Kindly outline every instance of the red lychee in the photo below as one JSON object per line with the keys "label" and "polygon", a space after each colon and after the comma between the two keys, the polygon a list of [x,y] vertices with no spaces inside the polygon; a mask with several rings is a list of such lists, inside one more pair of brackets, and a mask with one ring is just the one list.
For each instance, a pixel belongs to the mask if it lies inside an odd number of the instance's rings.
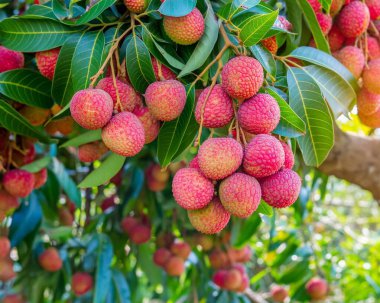
{"label": "red lychee", "polygon": [[3,258],[9,257],[10,252],[11,248],[11,244],[8,238],[4,236],[1,236],[0,239],[0,259],[5,259]]}
{"label": "red lychee", "polygon": [[15,51],[8,49],[3,46],[0,46],[0,73],[10,70],[21,68],[24,66],[24,57],[23,53]]}
{"label": "red lychee", "polygon": [[227,254],[229,258],[232,262],[237,262],[244,263],[248,262],[251,258],[252,256],[252,252],[251,248],[247,245],[242,248],[234,248],[232,247],[228,248],[227,253]]}
{"label": "red lychee", "polygon": [[276,302],[283,303],[286,299],[288,296],[288,291],[282,286],[277,285],[273,285],[271,288],[270,293],[273,301]]}
{"label": "red lychee", "polygon": [[142,224],[138,224],[134,227],[133,227],[129,233],[130,240],[134,243],[137,244],[141,244],[145,243],[149,241],[151,237],[151,227],[148,225]]}
{"label": "red lychee", "polygon": [[61,269],[62,265],[62,260],[57,249],[52,247],[50,247],[40,254],[38,258],[40,266],[45,270],[49,272],[55,272]]}
{"label": "red lychee", "polygon": [[48,118],[50,114],[50,110],[48,109],[44,109],[30,106],[26,106],[19,110],[19,112],[31,125],[35,126],[39,126],[45,123]]}
{"label": "red lychee", "polygon": [[242,274],[238,270],[233,268],[233,269],[228,270],[228,271],[224,279],[224,288],[228,290],[233,291],[240,287],[240,286],[242,282]]}
{"label": "red lychee", "polygon": [[364,67],[365,61],[365,57],[361,49],[358,48],[354,46],[346,46],[339,51],[335,53],[334,52],[334,57],[339,61],[358,79],[362,73]]}
{"label": "red lychee", "polygon": [[35,179],[33,174],[27,171],[20,169],[14,169],[6,172],[3,176],[3,181],[2,179],[4,189],[13,196],[18,197],[25,198],[33,191]]}
{"label": "red lychee", "polygon": [[277,39],[276,41],[276,36],[272,36],[272,37],[267,38],[261,41],[262,45],[271,53],[274,54],[276,54],[278,49]]}
{"label": "red lychee", "polygon": [[0,210],[5,212],[6,214],[9,210],[17,208],[19,205],[18,199],[14,196],[7,192],[7,191],[0,189]]}
{"label": "red lychee", "polygon": [[307,0],[315,12],[318,12],[322,10],[322,8],[321,3],[317,0]]}
{"label": "red lychee", "polygon": [[3,259],[0,259],[0,281],[2,282],[6,282],[14,278],[16,275],[13,268],[13,263],[11,259],[7,258]]}
{"label": "red lychee", "polygon": [[306,285],[306,290],[310,296],[313,300],[319,300],[323,299],[327,296],[328,292],[328,286],[327,282],[323,279],[316,277],[317,278],[312,278]]}
{"label": "red lychee", "polygon": [[91,275],[87,273],[83,272],[78,272],[73,275],[72,280],[71,286],[73,291],[76,296],[81,296],[85,294],[91,290],[93,286],[93,279]]}
{"label": "red lychee", "polygon": [[226,278],[228,274],[228,270],[221,269],[221,270],[216,271],[214,275],[213,276],[212,280],[217,286],[221,288],[225,288],[225,284]]}
{"label": "red lychee", "polygon": [[370,92],[376,94],[380,94],[380,87],[379,83],[380,71],[380,59],[374,59],[376,60],[372,60],[368,63],[368,67],[365,67],[362,75],[363,79],[363,86]]}
{"label": "red lychee", "polygon": [[373,20],[377,20],[380,15],[380,0],[365,0],[365,4],[366,4],[369,10],[370,14],[370,18]]}
{"label": "red lychee", "polygon": [[171,256],[168,260],[165,265],[165,270],[169,276],[179,276],[185,271],[185,267],[184,260],[181,258],[177,256]]}
{"label": "red lychee", "polygon": [[367,46],[368,56],[371,61],[380,57],[380,46],[377,38],[372,37],[368,36],[367,39]]}
{"label": "red lychee", "polygon": [[133,13],[139,14],[145,11],[148,5],[149,1],[145,0],[124,0],[124,3],[128,10]]}
{"label": "red lychee", "polygon": [[93,142],[84,144],[78,147],[78,157],[80,161],[85,162],[93,162],[100,159],[108,150],[104,143],[100,141],[96,141],[98,142]]}
{"label": "red lychee", "polygon": [[367,89],[363,88],[362,88],[357,95],[357,104],[359,112],[360,112],[365,115],[370,115],[375,113],[376,112],[380,109],[380,95],[371,93]]}
{"label": "red lychee", "polygon": [[164,80],[175,80],[176,78],[176,76],[174,72],[170,70],[167,66],[164,65],[160,62],[154,57],[151,57],[151,59],[155,76],[155,77],[157,81]]}
{"label": "red lychee", "polygon": [[46,183],[48,175],[47,169],[45,168],[44,168],[39,171],[35,173],[34,174],[34,188],[37,189],[41,187]]}
{"label": "red lychee", "polygon": [[60,48],[54,48],[56,49],[46,50],[48,51],[37,52],[35,56],[36,58],[36,63],[39,70],[42,75],[51,80],[53,79],[56,65],[60,51]]}
{"label": "red lychee", "polygon": [[208,258],[209,257],[210,264],[213,269],[218,269],[226,267],[229,265],[229,259],[227,253],[219,249],[215,249],[209,254]]}
{"label": "red lychee", "polygon": [[374,113],[369,115],[365,115],[361,112],[359,110],[358,115],[361,121],[361,123],[371,128],[380,128],[380,109]]}
{"label": "red lychee", "polygon": [[156,265],[162,267],[164,267],[166,263],[172,255],[170,251],[167,249],[162,247],[156,250],[153,256],[153,260]]}
{"label": "red lychee", "polygon": [[294,155],[290,146],[286,143],[282,141],[280,141],[282,146],[284,150],[285,159],[284,162],[284,167],[290,169],[292,169],[294,165],[295,159],[294,160]]}
{"label": "red lychee", "polygon": [[345,37],[344,36],[336,25],[333,25],[327,37],[329,43],[330,49],[333,52],[335,52],[341,49],[345,41]]}
{"label": "red lychee", "polygon": [[199,156],[196,156],[189,162],[188,167],[190,168],[194,168],[200,170],[199,166],[198,157]]}
{"label": "red lychee", "polygon": [[326,35],[328,34],[332,26],[332,17],[329,15],[319,12],[315,14],[319,25],[321,29],[323,34]]}
{"label": "red lychee", "polygon": [[137,106],[134,110],[133,112],[138,118],[142,124],[144,129],[145,135],[145,144],[148,144],[154,141],[157,137],[159,133],[160,127],[160,122],[150,113],[148,108],[146,107],[141,106]]}
{"label": "red lychee", "polygon": [[349,38],[353,38],[358,37],[366,31],[368,27],[370,19],[370,14],[367,6],[363,2],[359,1],[354,1],[347,5],[343,7],[343,8],[339,15],[337,20],[337,24],[343,35]]}
{"label": "red lychee", "polygon": [[191,248],[189,244],[185,242],[176,242],[172,244],[170,248],[171,253],[180,257],[185,260],[187,260],[191,252]]}
{"label": "red lychee", "polygon": [[25,303],[24,298],[19,294],[12,294],[8,295],[4,297],[2,302],[5,303]]}

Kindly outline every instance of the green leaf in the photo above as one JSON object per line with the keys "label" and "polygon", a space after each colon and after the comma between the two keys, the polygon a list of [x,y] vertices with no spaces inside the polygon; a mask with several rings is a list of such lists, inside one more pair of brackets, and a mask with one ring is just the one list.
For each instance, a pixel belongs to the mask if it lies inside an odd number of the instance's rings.
{"label": "green leaf", "polygon": [[306,124],[306,135],[302,137],[298,137],[297,141],[302,153],[305,163],[311,166],[319,166],[325,160],[334,144],[334,134],[332,117],[318,86],[310,76],[302,70],[297,68],[289,68],[287,74],[289,89],[290,106]]}
{"label": "green leaf", "polygon": [[195,8],[197,0],[182,0],[179,6],[178,0],[165,0],[161,5],[159,9],[159,11],[162,15],[167,16],[179,17],[187,15]]}
{"label": "green leaf", "polygon": [[125,277],[121,271],[114,269],[112,269],[112,279],[116,294],[117,302],[118,303],[127,303],[131,302],[130,293],[130,289],[127,281]]}
{"label": "green leaf", "polygon": [[279,105],[281,113],[280,123],[273,132],[279,135],[288,137],[292,138],[301,136],[306,133],[306,127],[304,121],[298,116],[284,99],[280,95],[276,90],[276,88],[272,87],[267,87],[267,92],[274,98],[275,98]]}
{"label": "green leaf", "polygon": [[144,43],[138,36],[134,34],[127,46],[126,55],[126,65],[128,74],[132,84],[135,89],[143,94],[149,84],[155,81],[155,77],[152,64],[150,57],[149,51]]}
{"label": "green leaf", "polygon": [[335,1],[333,0],[319,0],[322,5],[322,7],[326,12],[330,12],[330,9],[332,1]]}
{"label": "green leaf", "polygon": [[167,166],[172,160],[183,152],[193,141],[199,127],[193,114],[195,105],[195,92],[193,88],[187,87],[187,98],[185,107],[182,113],[178,119],[169,122],[165,122],[161,128],[158,138],[158,149],[157,154],[159,162],[163,167]]}
{"label": "green leaf", "polygon": [[25,52],[35,52],[47,50],[63,45],[67,38],[74,33],[82,31],[83,27],[71,27],[49,19],[33,19],[13,18],[9,18],[0,22],[0,33],[2,45],[13,50]]}
{"label": "green leaf", "polygon": [[273,216],[273,208],[267,204],[263,201],[261,201],[256,211],[258,213],[263,214],[270,217]]}
{"label": "green leaf", "polygon": [[239,36],[245,46],[252,46],[256,44],[263,39],[265,35],[271,28],[276,20],[278,15],[278,11],[274,11],[267,14],[260,15],[256,15],[250,18],[244,24],[240,31]]}
{"label": "green leaf", "polygon": [[15,101],[28,105],[47,109],[52,107],[53,103],[50,95],[51,83],[48,79],[44,77],[38,72],[26,69],[18,69],[0,73],[0,93]]}
{"label": "green leaf", "polygon": [[117,154],[111,153],[102,163],[98,168],[93,171],[88,175],[86,177],[77,187],[84,188],[93,187],[101,185],[107,182],[114,176],[118,173],[123,166],[126,158]]}
{"label": "green leaf", "polygon": [[238,235],[232,244],[235,247],[241,247],[247,243],[257,231],[261,223],[262,222],[260,217],[257,212],[254,212],[248,219],[244,220],[240,229],[240,231]]}
{"label": "green leaf", "polygon": [[250,48],[251,52],[260,63],[267,72],[269,74],[274,78],[276,77],[276,63],[274,59],[272,54],[265,48],[258,44],[251,47]]}
{"label": "green leaf", "polygon": [[49,165],[52,159],[50,156],[45,156],[47,157],[44,157],[26,165],[22,166],[21,169],[34,173],[38,172]]}
{"label": "green leaf", "polygon": [[77,43],[75,48],[71,66],[72,74],[71,74],[74,90],[75,91],[83,89],[88,88],[92,77],[97,73],[101,66],[104,59],[103,57],[103,53],[105,46],[105,40],[104,35],[102,31],[86,32],[82,34]]}
{"label": "green leaf", "polygon": [[23,15],[19,16],[19,18],[32,19],[51,19],[55,21],[57,21],[57,19],[53,12],[52,8],[47,6],[41,5],[32,5]]}
{"label": "green leaf", "polygon": [[97,129],[99,130],[94,130],[85,132],[67,141],[60,146],[61,148],[70,146],[75,147],[88,143],[96,141],[101,140],[101,129]]}
{"label": "green leaf", "polygon": [[302,260],[300,261],[296,261],[289,264],[285,269],[281,271],[281,275],[276,279],[277,282],[283,284],[289,284],[293,282],[298,281],[301,277],[305,276],[310,272],[309,265],[309,261],[307,260]]}
{"label": "green leaf", "polygon": [[51,143],[50,139],[45,132],[41,128],[32,126],[21,114],[5,101],[0,99],[0,117],[1,115],[0,125],[8,130],[24,136],[31,137],[39,139],[42,143]]}
{"label": "green leaf", "polygon": [[186,64],[178,76],[179,78],[189,74],[193,71],[201,67],[210,55],[213,49],[218,38],[219,25],[215,18],[214,13],[211,7],[209,5],[205,18],[205,31],[202,37],[188,60]]}

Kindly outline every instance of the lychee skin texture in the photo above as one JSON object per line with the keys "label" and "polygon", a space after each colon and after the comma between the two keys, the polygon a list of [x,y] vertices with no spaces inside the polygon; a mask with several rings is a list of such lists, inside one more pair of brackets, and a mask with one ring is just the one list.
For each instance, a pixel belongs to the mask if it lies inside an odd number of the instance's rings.
{"label": "lychee skin texture", "polygon": [[366,89],[362,88],[359,92],[357,96],[357,104],[359,112],[360,112],[365,115],[371,115],[378,111],[380,108],[380,95],[378,94],[374,94],[370,92]]}
{"label": "lychee skin texture", "polygon": [[24,57],[23,53],[15,51],[8,49],[3,46],[0,46],[0,73],[10,70],[21,68],[24,66]]}
{"label": "lychee skin texture", "polygon": [[243,167],[246,173],[256,178],[261,178],[269,176],[275,173],[284,165],[285,157],[284,151],[282,146],[279,140],[269,135],[257,135],[246,145],[244,158],[243,163]]}
{"label": "lychee skin texture", "polygon": [[77,296],[81,296],[85,294],[92,289],[93,285],[93,279],[91,275],[87,273],[83,272],[78,272],[73,275],[72,280],[72,289],[75,295]]}
{"label": "lychee skin texture", "polygon": [[106,125],[112,116],[113,110],[113,102],[111,96],[106,92],[100,89],[83,89],[85,90],[78,91],[73,97],[71,101],[70,108],[71,114],[73,118],[78,124],[84,128],[88,129],[93,130],[101,128]]}
{"label": "lychee skin texture", "polygon": [[256,210],[260,203],[261,197],[261,190],[259,182],[255,178],[245,174],[241,173],[235,173],[227,178],[221,182],[219,189],[219,197],[224,208],[232,215],[242,218],[247,218]]}
{"label": "lychee skin texture", "polygon": [[[211,128],[218,128],[223,127],[230,123],[234,115],[233,106],[232,101],[228,94],[223,90],[220,84],[215,85],[210,94],[210,86],[203,90],[198,99],[195,110],[195,116],[196,120],[200,125],[201,121],[204,127]],[[202,119],[202,111],[203,113],[203,122]]]}
{"label": "lychee skin texture", "polygon": [[369,10],[370,14],[370,18],[373,20],[377,20],[380,15],[380,1],[378,0],[365,0],[365,4],[366,4]]}
{"label": "lychee skin texture", "polygon": [[365,63],[365,57],[361,49],[358,48],[354,46],[346,46],[339,51],[335,53],[334,52],[334,57],[344,65],[357,79],[361,76]]}
{"label": "lychee skin texture", "polygon": [[345,37],[344,36],[336,25],[333,25],[328,35],[328,41],[330,46],[330,50],[333,52],[335,52],[341,49],[345,41]]}
{"label": "lychee skin texture", "polygon": [[206,234],[215,234],[219,232],[224,229],[230,220],[230,216],[229,212],[225,210],[220,201],[216,196],[207,206],[201,209],[195,210],[188,210],[188,216],[190,221],[194,228],[200,232]]}
{"label": "lychee skin texture", "polygon": [[40,254],[38,259],[40,264],[43,269],[49,272],[55,272],[61,269],[62,265],[62,261],[58,252],[56,249],[51,247],[51,248],[46,249],[43,253]]}
{"label": "lychee skin texture", "polygon": [[143,12],[146,10],[148,3],[148,1],[146,0],[124,0],[124,3],[127,8],[130,12],[138,14]]}
{"label": "lychee skin texture", "polygon": [[242,162],[243,156],[243,149],[241,145],[235,139],[231,138],[210,138],[203,142],[199,149],[198,154],[198,160],[200,169],[203,174],[208,178],[214,180],[219,180],[223,179],[232,174],[239,168]]}
{"label": "lychee skin texture", "polygon": [[319,1],[317,0],[307,0],[315,12],[318,12],[322,10],[322,7]]}
{"label": "lychee skin texture", "polygon": [[33,174],[27,171],[20,169],[14,169],[5,173],[3,177],[3,186],[6,191],[12,195],[16,197],[25,198],[33,191],[35,179]]}
{"label": "lychee skin texture", "polygon": [[367,43],[368,55],[370,59],[371,61],[380,57],[380,46],[378,41],[376,38],[368,36],[367,39]]}
{"label": "lychee skin texture", "polygon": [[169,276],[180,276],[185,271],[185,267],[184,260],[181,258],[177,256],[171,256],[168,260],[165,265],[165,270]]}
{"label": "lychee skin texture", "polygon": [[[107,77],[100,80],[96,87],[97,89],[101,89],[108,93],[111,97],[113,101],[114,108],[117,112],[126,111],[133,111],[133,110],[139,101],[140,96],[136,92],[130,85],[123,82],[115,78],[116,86],[114,84],[113,77]],[[119,96],[120,103],[117,102],[117,93]]]}
{"label": "lychee skin texture", "polygon": [[160,62],[154,57],[151,57],[152,64],[156,80],[158,81],[163,80],[175,80],[176,78],[176,74],[167,67]]}
{"label": "lychee skin texture", "polygon": [[199,156],[196,156],[189,162],[188,167],[190,168],[194,168],[198,170],[200,170],[199,166],[198,157]]}
{"label": "lychee skin texture", "polygon": [[51,80],[53,79],[56,65],[58,58],[60,50],[60,48],[54,48],[56,49],[46,50],[48,51],[37,52],[35,56],[36,58],[36,63],[39,70],[42,75]]}
{"label": "lychee skin texture", "polygon": [[361,121],[361,123],[371,128],[380,128],[380,109],[374,113],[370,115],[365,115],[359,111],[358,114],[359,117]]}
{"label": "lychee skin texture", "polygon": [[48,175],[47,170],[48,169],[44,168],[39,171],[35,173],[34,174],[34,189],[37,189],[41,187],[46,183]]}
{"label": "lychee skin texture", "polygon": [[284,208],[289,206],[293,204],[297,199],[299,195],[301,188],[301,180],[297,173],[289,169],[286,168],[264,179],[260,182],[262,193],[262,197],[265,202],[271,206],[277,208]]}
{"label": "lychee skin texture", "polygon": [[171,245],[170,250],[173,254],[178,256],[185,260],[187,260],[191,252],[191,248],[189,244],[185,242],[176,242]]}
{"label": "lychee skin texture", "polygon": [[278,50],[278,46],[277,41],[275,36],[264,39],[264,40],[261,41],[262,44],[270,53],[275,54],[276,54]]}
{"label": "lychee skin texture", "polygon": [[285,301],[288,296],[288,291],[283,287],[278,285],[274,285],[271,289],[270,293],[273,300],[275,302],[281,303]]}
{"label": "lychee skin texture", "polygon": [[370,14],[367,6],[363,2],[359,1],[354,1],[344,7],[340,13],[338,17],[337,24],[343,35],[349,38],[354,38],[358,37],[366,31],[368,27],[370,19]]}
{"label": "lychee skin texture", "polygon": [[312,278],[306,285],[306,290],[310,296],[313,300],[319,300],[323,299],[327,296],[328,292],[328,285],[326,281],[320,278]]}
{"label": "lychee skin texture", "polygon": [[267,94],[258,94],[245,101],[240,107],[238,111],[238,118],[240,126],[245,130],[250,133],[255,134],[267,134],[273,131],[277,126],[280,120],[280,110],[279,106],[277,102],[271,95]]}
{"label": "lychee skin texture", "polygon": [[164,267],[167,261],[168,261],[172,254],[171,253],[168,249],[164,248],[160,248],[156,250],[153,256],[153,260],[156,265],[162,267]]}
{"label": "lychee skin texture", "polygon": [[362,73],[363,81],[363,86],[370,92],[376,94],[380,94],[379,75],[380,77],[380,59],[375,59],[377,60],[373,60],[368,63],[368,67],[364,68],[363,75]]}
{"label": "lychee skin texture", "polygon": [[175,119],[180,116],[184,108],[186,101],[186,92],[185,88],[182,83],[176,80],[167,80],[163,81],[157,81],[149,85],[145,93],[145,100],[148,108],[152,115],[157,119],[163,121],[170,121]]}
{"label": "lychee skin texture", "polygon": [[9,256],[11,248],[11,244],[8,238],[4,236],[1,236],[0,239],[0,259],[3,259]]}
{"label": "lychee skin texture", "polygon": [[107,125],[103,128],[102,133],[102,139],[105,145],[113,152],[126,157],[131,157],[139,153],[143,147],[145,142],[145,134],[143,126],[138,118],[133,114],[129,112],[121,112],[113,117]]}
{"label": "lychee skin texture", "polygon": [[14,196],[7,192],[7,191],[0,189],[0,211],[7,212],[12,209],[14,209],[18,207],[19,205],[18,199]]}
{"label": "lychee skin texture", "polygon": [[288,169],[292,169],[294,165],[295,159],[294,160],[294,155],[290,146],[286,143],[282,141],[280,141],[282,146],[284,150],[285,159],[284,162],[284,167]]}
{"label": "lychee skin texture", "polygon": [[187,16],[178,17],[164,16],[163,21],[163,27],[166,33],[170,39],[179,44],[184,45],[191,45],[200,40],[203,35],[205,27],[204,19],[200,11],[195,7]]}
{"label": "lychee skin texture", "polygon": [[130,239],[133,243],[137,244],[141,244],[145,243],[149,241],[151,237],[151,230],[150,226],[145,225],[141,224],[139,224],[132,228],[132,229],[129,234]]}
{"label": "lychee skin texture", "polygon": [[175,175],[173,179],[172,185],[172,189],[173,195],[177,203],[182,207],[189,210],[198,209],[202,208],[209,204],[212,199],[214,192],[214,187],[213,183],[200,173],[201,172],[194,168],[181,168]]}
{"label": "lychee skin texture", "polygon": [[84,144],[78,147],[78,157],[81,162],[85,162],[90,163],[100,159],[108,150],[105,146],[103,142],[93,142],[85,144]]}
{"label": "lychee skin texture", "polygon": [[332,25],[332,17],[326,14],[324,14],[319,12],[315,14],[319,25],[324,35],[327,35],[331,29]]}
{"label": "lychee skin texture", "polygon": [[223,89],[233,98],[241,100],[242,99],[247,99],[251,97],[257,93],[263,83],[264,77],[263,69],[260,63],[256,59],[246,56],[239,56],[234,58],[227,62],[223,69],[221,74],[222,84]]}
{"label": "lychee skin texture", "polygon": [[146,107],[141,106],[137,106],[134,110],[133,112],[138,118],[143,126],[145,135],[145,144],[148,144],[154,141],[158,136],[160,128],[160,122],[155,118],[153,116],[149,111],[150,110]]}

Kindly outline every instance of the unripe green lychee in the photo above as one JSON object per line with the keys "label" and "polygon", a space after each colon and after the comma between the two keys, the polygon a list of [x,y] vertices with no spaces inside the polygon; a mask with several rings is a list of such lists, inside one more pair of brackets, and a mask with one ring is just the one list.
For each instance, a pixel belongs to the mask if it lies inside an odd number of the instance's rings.
{"label": "unripe green lychee", "polygon": [[270,292],[272,299],[274,302],[283,303],[286,299],[288,296],[288,291],[282,286],[277,285],[273,285],[270,290]]}
{"label": "unripe green lychee", "polygon": [[33,191],[35,179],[33,174],[27,171],[20,169],[14,169],[5,173],[2,180],[4,189],[13,196],[18,197],[25,198]]}
{"label": "unripe green lychee", "polygon": [[77,272],[73,275],[71,284],[73,292],[77,296],[81,296],[85,294],[91,290],[93,286],[93,279],[91,275],[87,273],[83,272]]}
{"label": "unripe green lychee", "polygon": [[126,157],[131,157],[139,153],[143,147],[145,142],[145,134],[143,126],[138,118],[133,114],[129,112],[121,112],[113,117],[106,126],[102,129],[102,139],[105,145],[113,152]]}
{"label": "unripe green lychee", "polygon": [[365,57],[361,49],[358,48],[354,46],[346,46],[339,51],[335,53],[334,52],[334,57],[339,61],[358,79],[362,73],[364,67],[365,61]]}
{"label": "unripe green lychee", "polygon": [[282,208],[287,207],[293,204],[297,199],[299,195],[301,188],[301,180],[297,173],[296,173],[290,169],[285,168],[280,171],[268,177],[261,180],[260,181],[261,188],[262,192],[262,197],[265,202],[271,206],[277,208]]}
{"label": "unripe green lychee", "polygon": [[328,292],[328,286],[327,282],[323,279],[316,277],[317,278],[312,278],[306,285],[306,290],[307,292],[313,300],[319,300],[323,299],[327,296]]}
{"label": "unripe green lychee", "polygon": [[34,189],[37,189],[41,187],[46,183],[48,175],[47,170],[48,169],[44,168],[39,171],[35,173],[34,174]]}
{"label": "unripe green lychee", "polygon": [[208,178],[214,180],[218,180],[223,179],[232,174],[239,168],[242,162],[243,156],[243,149],[240,143],[238,143],[235,139],[231,138],[208,138],[200,147],[198,153],[198,161],[201,172]]}
{"label": "unripe green lychee", "polygon": [[8,49],[3,46],[0,45],[0,73],[10,70],[21,68],[24,66],[24,57],[23,53],[15,51]]}
{"label": "unripe green lychee", "polygon": [[171,256],[168,260],[165,265],[165,270],[169,276],[180,276],[185,271],[185,267],[184,260],[181,258],[177,256]]}
{"label": "unripe green lychee", "polygon": [[366,4],[369,10],[370,14],[370,18],[373,20],[377,20],[380,15],[380,1],[378,0],[365,0],[365,4]]}
{"label": "unripe green lychee", "polygon": [[48,51],[37,52],[35,56],[36,58],[36,63],[39,70],[42,75],[51,80],[53,79],[56,65],[58,58],[60,50],[60,48],[54,48],[56,49],[46,50]]}
{"label": "unripe green lychee", "polygon": [[167,80],[163,81],[157,81],[149,85],[145,93],[145,100],[148,108],[151,114],[157,119],[163,121],[170,121],[175,119],[180,116],[182,112],[186,102],[186,92],[185,88],[182,83],[176,80]]}
{"label": "unripe green lychee", "polygon": [[255,59],[251,57],[245,56],[239,56],[230,60],[223,68],[221,76],[223,89],[233,98],[241,100],[249,98],[256,94],[262,85],[263,84],[264,76],[263,69],[260,63]]}
{"label": "unripe green lychee", "polygon": [[216,196],[206,207],[200,209],[194,210],[188,210],[188,216],[191,223],[195,229],[202,233],[209,234],[214,234],[219,232],[225,228],[228,223],[230,219],[230,215],[224,208]]}
{"label": "unripe green lychee", "polygon": [[[195,116],[196,120],[200,125],[201,121],[204,127],[211,128],[218,128],[223,127],[230,123],[234,115],[233,106],[232,101],[228,94],[223,90],[220,84],[215,85],[210,94],[210,87],[208,87],[202,91],[197,101],[197,104],[195,110]],[[202,118],[202,112],[203,114],[203,121]]]}
{"label": "unripe green lychee", "polygon": [[294,160],[294,155],[290,146],[286,143],[282,141],[280,141],[282,146],[284,150],[285,159],[284,162],[284,167],[290,169],[292,169],[294,165],[295,159]]}
{"label": "unripe green lychee", "polygon": [[169,37],[171,39],[175,42],[182,45],[191,45],[200,40],[203,35],[205,27],[204,19],[200,11],[195,7],[189,14],[181,17],[164,16],[163,21],[163,26],[166,33]]}
{"label": "unripe green lychee", "polygon": [[202,174],[200,171],[194,168],[181,168],[175,175],[173,179],[172,185],[172,189],[174,198],[178,204],[182,207],[186,209],[199,209],[204,207],[209,204],[212,199],[214,192],[214,187],[213,183],[204,176]]}
{"label": "unripe green lychee", "polygon": [[55,272],[61,269],[62,265],[62,260],[56,248],[50,247],[40,254],[38,258],[40,266],[45,270],[49,272]]}
{"label": "unripe green lychee", "polygon": [[372,60],[368,63],[368,67],[365,67],[362,75],[363,79],[363,86],[370,92],[376,94],[380,94],[380,87],[379,83],[380,71],[380,59],[374,59],[376,60]]}
{"label": "unripe green lychee", "polygon": [[349,38],[353,38],[358,37],[366,31],[368,27],[370,19],[370,15],[367,5],[360,1],[354,1],[344,7],[337,18],[337,24],[343,35]]}
{"label": "unripe green lychee", "polygon": [[248,132],[254,134],[267,134],[273,131],[277,126],[280,120],[280,110],[279,106],[277,102],[271,95],[267,94],[257,94],[244,102],[240,107],[238,113],[238,120],[241,127]]}
{"label": "unripe green lychee", "polygon": [[257,208],[260,203],[261,197],[261,190],[260,186],[258,182],[255,178],[245,174],[241,173],[235,173],[222,181],[219,188],[219,196],[222,204],[225,209],[232,215],[242,218],[246,218],[250,216]]}
{"label": "unripe green lychee", "polygon": [[89,162],[87,163],[93,162],[100,159],[108,150],[106,146],[105,146],[103,142],[92,142],[90,143],[84,144],[78,147],[78,157],[80,161],[85,162]]}
{"label": "unripe green lychee", "polygon": [[139,14],[145,11],[148,5],[149,1],[145,0],[124,0],[124,3],[128,10],[133,13]]}
{"label": "unripe green lychee", "polygon": [[269,176],[275,173],[283,166],[285,158],[284,151],[280,141],[273,137],[269,135],[257,135],[246,145],[244,158],[243,163],[243,167],[246,173],[252,176],[257,178],[261,178]]}
{"label": "unripe green lychee", "polygon": [[153,142],[157,137],[159,133],[160,127],[160,122],[152,115],[147,107],[142,106],[138,106],[133,110],[133,114],[135,114],[143,125],[145,136],[145,144],[147,144]]}
{"label": "unripe green lychee", "polygon": [[330,15],[324,14],[320,12],[319,11],[316,15],[317,20],[322,32],[325,35],[327,35],[331,29],[332,25],[332,19]]}
{"label": "unripe green lychee", "polygon": [[0,259],[3,259],[9,256],[11,248],[11,244],[8,238],[4,236],[1,236],[0,239]]}
{"label": "unripe green lychee", "polygon": [[170,247],[170,249],[171,253],[182,258],[182,259],[187,260],[191,252],[191,248],[189,244],[185,242],[174,242]]}
{"label": "unripe green lychee", "polygon": [[156,80],[158,81],[165,80],[175,80],[176,78],[176,74],[167,67],[160,62],[154,57],[151,57],[152,64]]}
{"label": "unripe green lychee", "polygon": [[101,128],[106,125],[112,116],[113,110],[113,102],[111,96],[106,92],[100,89],[83,89],[85,90],[78,91],[73,97],[70,104],[70,108],[71,114],[73,118],[78,124],[84,128],[92,130],[96,129]]}
{"label": "unripe green lychee", "polygon": [[370,92],[366,89],[362,88],[357,95],[357,101],[358,111],[365,115],[369,115],[373,114],[379,110],[380,108],[380,95],[378,94],[374,94]]}
{"label": "unripe green lychee", "polygon": [[7,192],[7,191],[0,189],[0,210],[5,212],[6,213],[10,210],[17,208],[19,205],[18,199],[14,196]]}
{"label": "unripe green lychee", "polygon": [[154,254],[153,256],[153,260],[156,265],[162,267],[164,267],[166,263],[172,255],[171,252],[167,249],[162,247],[158,249],[157,249]]}

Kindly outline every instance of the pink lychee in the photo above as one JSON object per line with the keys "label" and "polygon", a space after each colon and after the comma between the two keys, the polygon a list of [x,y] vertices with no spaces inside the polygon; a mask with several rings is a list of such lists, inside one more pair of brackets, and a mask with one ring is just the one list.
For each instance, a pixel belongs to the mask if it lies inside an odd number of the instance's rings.
{"label": "pink lychee", "polygon": [[335,52],[342,48],[343,45],[345,41],[345,37],[344,36],[336,25],[333,25],[327,37],[329,43],[330,49],[333,52]]}
{"label": "pink lychee", "polygon": [[319,12],[315,14],[319,25],[324,35],[327,35],[331,29],[332,25],[332,17],[329,15]]}
{"label": "pink lychee", "polygon": [[134,110],[133,112],[138,118],[143,126],[145,134],[145,144],[147,144],[153,142],[157,137],[159,133],[160,127],[160,122],[150,113],[148,108],[143,106],[137,106]]}
{"label": "pink lychee", "polygon": [[284,150],[285,159],[284,162],[284,167],[290,169],[292,169],[294,165],[295,159],[294,160],[294,155],[290,146],[286,143],[282,141],[280,141],[282,146]]}
{"label": "pink lychee", "polygon": [[355,78],[359,78],[362,73],[364,67],[365,61],[365,57],[361,49],[358,48],[354,46],[346,46],[339,51],[335,53],[334,52],[334,57],[344,65],[355,77]]}
{"label": "pink lychee", "polygon": [[39,70],[42,75],[51,80],[53,79],[56,65],[60,51],[60,48],[54,48],[56,49],[46,50],[48,51],[37,52],[35,56],[36,58],[36,63]]}
{"label": "pink lychee", "polygon": [[158,81],[163,80],[175,80],[176,78],[176,74],[167,67],[160,62],[154,57],[151,57],[152,64],[156,80]]}
{"label": "pink lychee", "polygon": [[22,198],[26,197],[33,191],[35,179],[33,174],[27,171],[20,169],[14,169],[6,172],[3,176],[3,181],[2,179],[4,189],[13,196]]}
{"label": "pink lychee", "polygon": [[337,20],[337,24],[343,35],[349,38],[353,38],[358,37],[366,31],[368,27],[370,19],[370,15],[367,5],[360,1],[354,1],[349,4],[343,7],[343,8],[339,15]]}
{"label": "pink lychee", "polygon": [[15,51],[8,49],[3,46],[0,46],[0,73],[10,70],[21,68],[24,66],[24,57],[23,53]]}
{"label": "pink lychee", "polygon": [[370,14],[370,18],[373,20],[377,20],[380,16],[380,0],[365,0],[365,4],[366,4],[369,10]]}
{"label": "pink lychee", "polygon": [[365,67],[362,75],[363,79],[363,86],[370,92],[376,94],[380,94],[379,78],[380,76],[380,59],[374,59],[376,60],[372,60],[369,62],[367,67]]}
{"label": "pink lychee", "polygon": [[380,95],[378,94],[374,94],[370,92],[366,89],[362,88],[357,95],[357,104],[359,112],[360,112],[365,115],[369,115],[373,114],[379,110],[380,108]]}
{"label": "pink lychee", "polygon": [[78,147],[78,157],[80,161],[85,162],[89,162],[87,163],[93,162],[100,159],[108,150],[106,146],[105,146],[103,142],[92,142],[90,143],[84,144]]}

